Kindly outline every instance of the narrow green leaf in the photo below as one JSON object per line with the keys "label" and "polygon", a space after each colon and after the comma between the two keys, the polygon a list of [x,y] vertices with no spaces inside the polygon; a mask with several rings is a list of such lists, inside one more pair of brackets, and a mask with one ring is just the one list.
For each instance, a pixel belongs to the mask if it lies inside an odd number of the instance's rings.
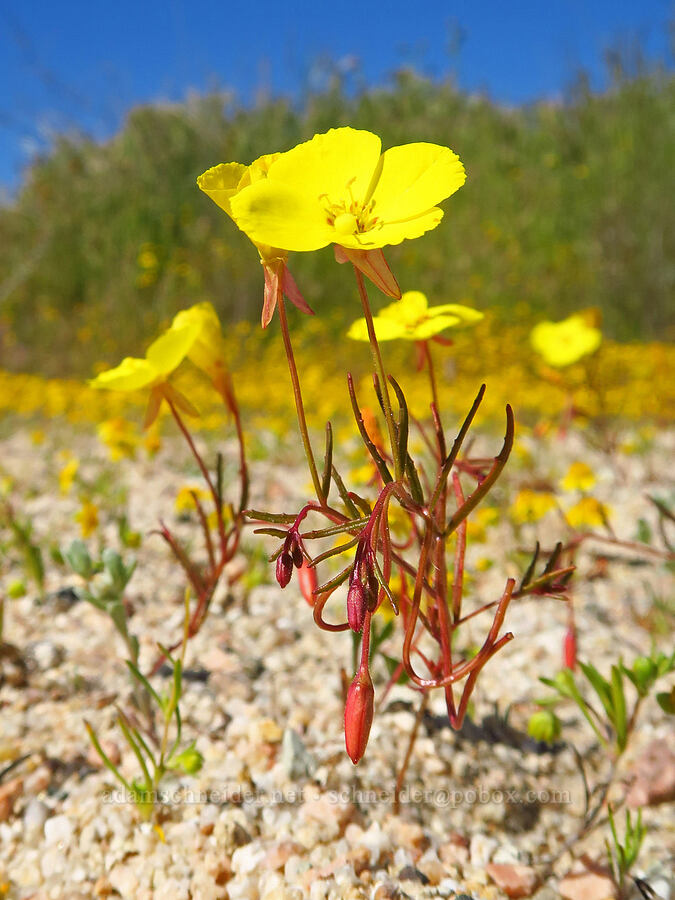
{"label": "narrow green leaf", "polygon": [[157,692],[146,677],[142,674],[136,665],[130,660],[124,660],[131,674],[144,688],[149,693],[161,708],[161,700]]}
{"label": "narrow green leaf", "polygon": [[611,691],[614,711],[612,723],[616,732],[617,746],[621,752],[625,749],[627,741],[627,724],[625,695],[621,670],[618,665],[613,665],[611,672]]}
{"label": "narrow green leaf", "polygon": [[356,396],[351,373],[348,373],[348,389],[354,417],[362,440],[368,451],[385,484],[390,483],[393,479],[384,460],[377,449],[367,432],[363,418]]}
{"label": "narrow green leaf", "polygon": [[395,393],[399,407],[399,416],[397,426],[398,433],[397,436],[399,459],[406,460],[408,452],[409,416],[406,400],[402,389],[393,376],[389,375],[388,379]]}
{"label": "narrow green leaf", "polygon": [[292,524],[296,518],[296,514],[270,513],[252,509],[247,509],[242,512],[247,518],[251,519],[280,524]]}
{"label": "narrow green leaf", "polygon": [[339,574],[329,581],[321,585],[315,589],[315,594],[323,593],[337,587],[345,581],[353,569],[353,564],[350,563],[346,568],[342,570]]}
{"label": "narrow green leaf", "polygon": [[348,492],[340,475],[335,466],[333,464],[332,469],[332,478],[335,483],[342,501],[350,517],[355,518],[359,518],[359,512]]}

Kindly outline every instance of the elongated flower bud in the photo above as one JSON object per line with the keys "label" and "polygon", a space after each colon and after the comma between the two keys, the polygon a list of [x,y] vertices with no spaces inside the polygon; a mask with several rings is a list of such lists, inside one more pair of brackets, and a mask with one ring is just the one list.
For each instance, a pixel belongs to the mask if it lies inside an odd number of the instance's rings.
{"label": "elongated flower bud", "polygon": [[350,628],[356,633],[362,632],[367,606],[367,600],[364,588],[358,578],[354,578],[349,587],[347,598],[347,617]]}
{"label": "elongated flower bud", "polygon": [[298,570],[298,578],[301,592],[303,597],[308,604],[313,607],[315,603],[316,597],[313,592],[316,590],[318,583],[316,569],[309,566],[307,562],[303,560],[303,563]]}
{"label": "elongated flower bud", "polygon": [[277,559],[276,566],[276,578],[281,588],[285,588],[290,581],[293,570],[293,558],[288,552],[282,552]]}
{"label": "elongated flower bud", "polygon": [[573,624],[568,628],[565,634],[563,644],[563,662],[565,667],[572,670],[576,670],[577,654],[577,649],[576,630]]}
{"label": "elongated flower bud", "polygon": [[352,682],[348,691],[345,709],[345,739],[347,752],[352,761],[356,765],[364,755],[367,745],[373,718],[374,704],[374,690],[371,678],[367,667],[362,666]]}

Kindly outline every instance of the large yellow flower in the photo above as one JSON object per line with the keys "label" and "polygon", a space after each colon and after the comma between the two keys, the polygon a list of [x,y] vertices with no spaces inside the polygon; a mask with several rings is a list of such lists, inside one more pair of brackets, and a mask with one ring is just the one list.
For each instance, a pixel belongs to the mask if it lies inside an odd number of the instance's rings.
{"label": "large yellow flower", "polygon": [[[270,165],[281,154],[275,153],[262,156],[248,166],[234,162],[216,165],[205,172],[197,179],[197,185],[208,196],[238,225],[232,211],[232,201],[240,191],[266,178]],[[287,267],[288,252],[266,243],[253,240],[260,256],[264,271],[265,283],[263,308],[261,318],[262,328],[267,327],[272,317],[279,297],[283,294],[300,309],[307,314],[314,314],[304,299]]]}
{"label": "large yellow flower", "polygon": [[[473,324],[483,318],[483,313],[469,307],[458,304],[444,304],[433,307],[428,306],[427,298],[421,291],[407,291],[402,295],[401,299],[383,308],[373,320],[377,339],[383,341],[401,338],[406,340],[423,341],[434,337],[447,328]],[[352,322],[347,334],[352,340],[369,341],[365,317]]]}
{"label": "large yellow flower", "polygon": [[94,388],[129,392],[150,388],[151,392],[145,423],[146,428],[156,419],[162,400],[167,399],[192,416],[199,415],[191,403],[168,382],[169,377],[185,359],[189,359],[208,376],[226,401],[228,384],[224,358],[224,344],[217,314],[210,303],[201,303],[177,314],[168,330],[149,346],[145,358],[126,358],[116,367],[101,373],[89,383]]}
{"label": "large yellow flower", "polygon": [[269,165],[266,178],[254,181],[230,199],[232,215],[240,228],[255,242],[298,251],[310,251],[335,243],[348,250],[371,250],[417,237],[438,225],[443,215],[437,204],[456,191],[465,181],[464,169],[458,157],[446,147],[428,143],[414,143],[392,148],[382,153],[380,138],[369,132],[342,127],[320,134],[275,158]]}
{"label": "large yellow flower", "polygon": [[530,341],[532,346],[543,358],[548,365],[558,368],[563,368],[594,352],[599,347],[602,340],[602,332],[588,323],[582,314],[575,314],[557,323],[548,321],[539,323],[531,330]]}

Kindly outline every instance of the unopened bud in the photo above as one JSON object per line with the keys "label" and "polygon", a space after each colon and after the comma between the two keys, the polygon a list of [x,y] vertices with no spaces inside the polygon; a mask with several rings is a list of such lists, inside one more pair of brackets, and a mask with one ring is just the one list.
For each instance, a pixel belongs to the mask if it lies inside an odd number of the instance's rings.
{"label": "unopened bud", "polygon": [[576,630],[574,626],[570,626],[565,633],[563,644],[563,662],[565,667],[572,670],[576,670],[577,654],[577,649]]}
{"label": "unopened bud", "polygon": [[374,700],[374,688],[367,668],[362,667],[355,677],[349,688],[345,708],[345,739],[347,752],[352,761],[356,765],[364,755],[367,745],[373,718]]}
{"label": "unopened bud", "polygon": [[293,543],[292,551],[291,551],[293,563],[296,568],[300,568],[303,564],[304,558],[300,547],[297,542]]}
{"label": "unopened bud", "polygon": [[301,592],[303,597],[308,604],[313,607],[315,603],[316,597],[314,593],[317,587],[317,576],[316,569],[303,560],[303,564],[298,568],[298,578]]}
{"label": "unopened bud", "polygon": [[281,588],[285,588],[290,581],[293,570],[293,558],[288,552],[282,552],[280,556],[277,558],[276,567],[276,579]]}
{"label": "unopened bud", "polygon": [[351,583],[348,591],[347,600],[347,617],[350,628],[356,633],[360,633],[363,628],[367,605],[366,595],[362,584],[358,579],[354,579]]}

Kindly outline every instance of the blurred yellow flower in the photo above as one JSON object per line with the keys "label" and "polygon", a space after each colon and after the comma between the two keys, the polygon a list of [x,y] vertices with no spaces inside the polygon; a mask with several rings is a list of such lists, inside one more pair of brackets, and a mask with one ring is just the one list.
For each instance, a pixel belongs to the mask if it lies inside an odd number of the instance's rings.
{"label": "blurred yellow flower", "polygon": [[227,403],[228,382],[224,359],[224,346],[218,318],[211,304],[204,302],[178,313],[169,329],[150,345],[143,359],[126,357],[117,367],[101,373],[89,383],[94,388],[131,392],[150,387],[151,393],[145,423],[146,428],[156,420],[162,400],[166,399],[190,415],[197,416],[198,412],[191,403],[168,382],[168,378],[187,357],[210,378]]}
{"label": "blurred yellow flower", "polygon": [[576,461],[570,465],[566,474],[561,481],[562,488],[567,491],[588,491],[595,485],[596,481],[595,474],[588,464],[581,461]]}
{"label": "blurred yellow flower", "polygon": [[482,543],[486,541],[487,537],[487,529],[495,524],[499,521],[499,510],[494,507],[479,507],[471,516],[467,523],[467,537],[475,542]]}
{"label": "blurred yellow flower", "polygon": [[[274,153],[265,155],[257,159],[249,166],[234,162],[213,166],[197,178],[197,186],[208,196],[244,231],[232,212],[232,202],[239,192],[266,178],[271,164],[281,155]],[[287,267],[288,252],[272,245],[268,242],[261,242],[251,238],[259,253],[263,267],[265,280],[264,300],[261,321],[262,327],[266,328],[271,320],[278,301],[283,294],[297,307],[307,314],[314,315],[304,299]]]}
{"label": "blurred yellow flower", "polygon": [[[447,328],[472,324],[483,319],[483,313],[469,307],[458,304],[444,304],[433,307],[428,306],[427,298],[421,291],[406,291],[399,300],[386,306],[373,319],[376,335],[379,341],[393,340],[399,338],[416,341],[422,341],[433,337]],[[348,338],[361,341],[369,341],[365,317],[361,318],[352,323],[347,333]]]}
{"label": "blurred yellow flower", "polygon": [[123,418],[118,416],[107,420],[99,424],[97,428],[98,437],[108,448],[111,460],[117,461],[125,457],[133,458],[139,441],[135,426]]}
{"label": "blurred yellow flower", "polygon": [[146,243],[141,246],[137,258],[137,262],[140,268],[145,270],[158,268],[159,261],[156,253],[152,245]]}
{"label": "blurred yellow flower", "polygon": [[175,512],[179,515],[183,515],[188,514],[194,511],[196,507],[195,500],[195,495],[200,502],[205,503],[211,502],[211,495],[199,485],[184,485],[179,490],[176,497],[174,505]]}
{"label": "blurred yellow flower", "polygon": [[593,497],[585,497],[565,512],[565,517],[570,526],[575,529],[603,525],[608,521],[609,513],[609,508]]}
{"label": "blurred yellow flower", "polygon": [[436,205],[462,186],[466,176],[460,159],[448,148],[428,143],[414,143],[392,148],[382,153],[380,138],[369,132],[342,126],[319,135],[272,160],[265,179],[258,180],[231,199],[232,214],[240,228],[253,240],[288,250],[311,251],[335,243],[348,249],[361,250],[399,243],[405,239],[418,237],[439,224],[444,213]]}
{"label": "blurred yellow flower", "polygon": [[553,494],[546,492],[541,492],[528,489],[524,489],[519,492],[510,508],[511,517],[517,523],[531,523],[540,520],[552,509],[556,508],[556,500]]}
{"label": "blurred yellow flower", "polygon": [[59,487],[62,494],[67,494],[70,490],[79,467],[79,460],[74,458],[68,461],[60,470],[58,476]]}
{"label": "blurred yellow flower", "polygon": [[79,523],[82,537],[86,539],[92,535],[98,527],[99,521],[98,507],[93,503],[85,499],[75,516],[75,520]]}
{"label": "blurred yellow flower", "polygon": [[573,364],[583,357],[596,351],[602,340],[602,334],[599,329],[588,324],[584,316],[579,313],[559,322],[540,322],[530,332],[530,341],[534,350],[541,355],[547,364],[557,368],[561,368]]}

